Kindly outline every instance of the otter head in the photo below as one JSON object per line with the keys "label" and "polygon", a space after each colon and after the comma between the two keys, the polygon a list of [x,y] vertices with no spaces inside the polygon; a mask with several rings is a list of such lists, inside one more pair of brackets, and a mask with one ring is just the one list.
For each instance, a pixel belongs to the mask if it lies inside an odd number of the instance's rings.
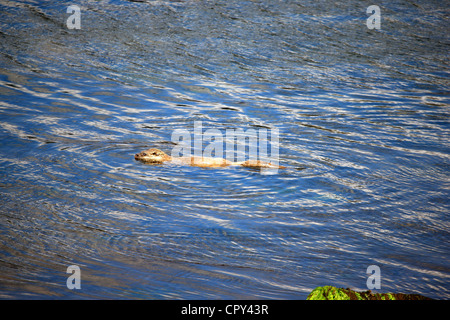
{"label": "otter head", "polygon": [[147,150],[146,150],[139,153],[135,154],[135,160],[152,163],[163,163],[164,161],[168,161],[172,158],[159,149],[152,148]]}

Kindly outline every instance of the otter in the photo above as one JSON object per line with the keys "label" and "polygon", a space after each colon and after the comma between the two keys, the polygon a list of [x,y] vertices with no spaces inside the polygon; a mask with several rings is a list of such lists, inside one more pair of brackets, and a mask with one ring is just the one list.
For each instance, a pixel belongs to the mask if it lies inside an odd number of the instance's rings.
{"label": "otter", "polygon": [[259,160],[249,160],[241,162],[233,162],[222,158],[204,157],[172,157],[168,155],[164,152],[158,149],[152,148],[141,152],[134,155],[135,160],[141,161],[145,163],[160,164],[167,162],[183,165],[187,165],[199,167],[210,168],[224,167],[231,166],[239,166],[251,168],[260,168],[279,169],[283,169],[287,167],[271,164],[273,163],[268,162],[264,162]]}

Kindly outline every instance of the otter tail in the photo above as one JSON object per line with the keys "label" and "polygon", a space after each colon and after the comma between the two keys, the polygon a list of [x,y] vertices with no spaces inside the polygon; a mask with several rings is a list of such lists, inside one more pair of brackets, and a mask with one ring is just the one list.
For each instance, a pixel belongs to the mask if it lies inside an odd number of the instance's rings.
{"label": "otter tail", "polygon": [[286,167],[284,166],[276,165],[269,162],[266,162],[258,160],[246,160],[248,161],[238,162],[234,162],[233,165],[237,165],[249,168],[262,168],[281,169],[285,169]]}

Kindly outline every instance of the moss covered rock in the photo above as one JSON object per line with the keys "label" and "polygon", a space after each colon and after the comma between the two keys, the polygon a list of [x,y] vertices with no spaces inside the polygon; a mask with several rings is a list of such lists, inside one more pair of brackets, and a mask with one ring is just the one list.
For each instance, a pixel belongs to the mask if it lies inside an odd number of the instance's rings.
{"label": "moss covered rock", "polygon": [[331,286],[325,286],[321,287],[318,287],[311,292],[307,298],[307,300],[431,300],[431,299],[418,294],[385,293],[373,293],[369,290],[367,291],[359,292],[349,289],[338,288]]}

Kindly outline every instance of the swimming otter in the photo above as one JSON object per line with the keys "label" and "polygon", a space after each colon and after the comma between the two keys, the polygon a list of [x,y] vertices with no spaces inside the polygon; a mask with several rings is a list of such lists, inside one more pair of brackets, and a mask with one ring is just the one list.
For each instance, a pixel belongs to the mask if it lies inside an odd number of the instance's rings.
{"label": "swimming otter", "polygon": [[265,162],[258,160],[250,160],[242,162],[233,162],[222,158],[202,157],[172,157],[168,155],[159,149],[152,148],[135,154],[135,159],[146,163],[162,164],[160,163],[169,162],[184,165],[188,165],[200,167],[215,167],[240,166],[252,168],[262,168],[283,169],[287,167],[275,165],[271,163]]}

